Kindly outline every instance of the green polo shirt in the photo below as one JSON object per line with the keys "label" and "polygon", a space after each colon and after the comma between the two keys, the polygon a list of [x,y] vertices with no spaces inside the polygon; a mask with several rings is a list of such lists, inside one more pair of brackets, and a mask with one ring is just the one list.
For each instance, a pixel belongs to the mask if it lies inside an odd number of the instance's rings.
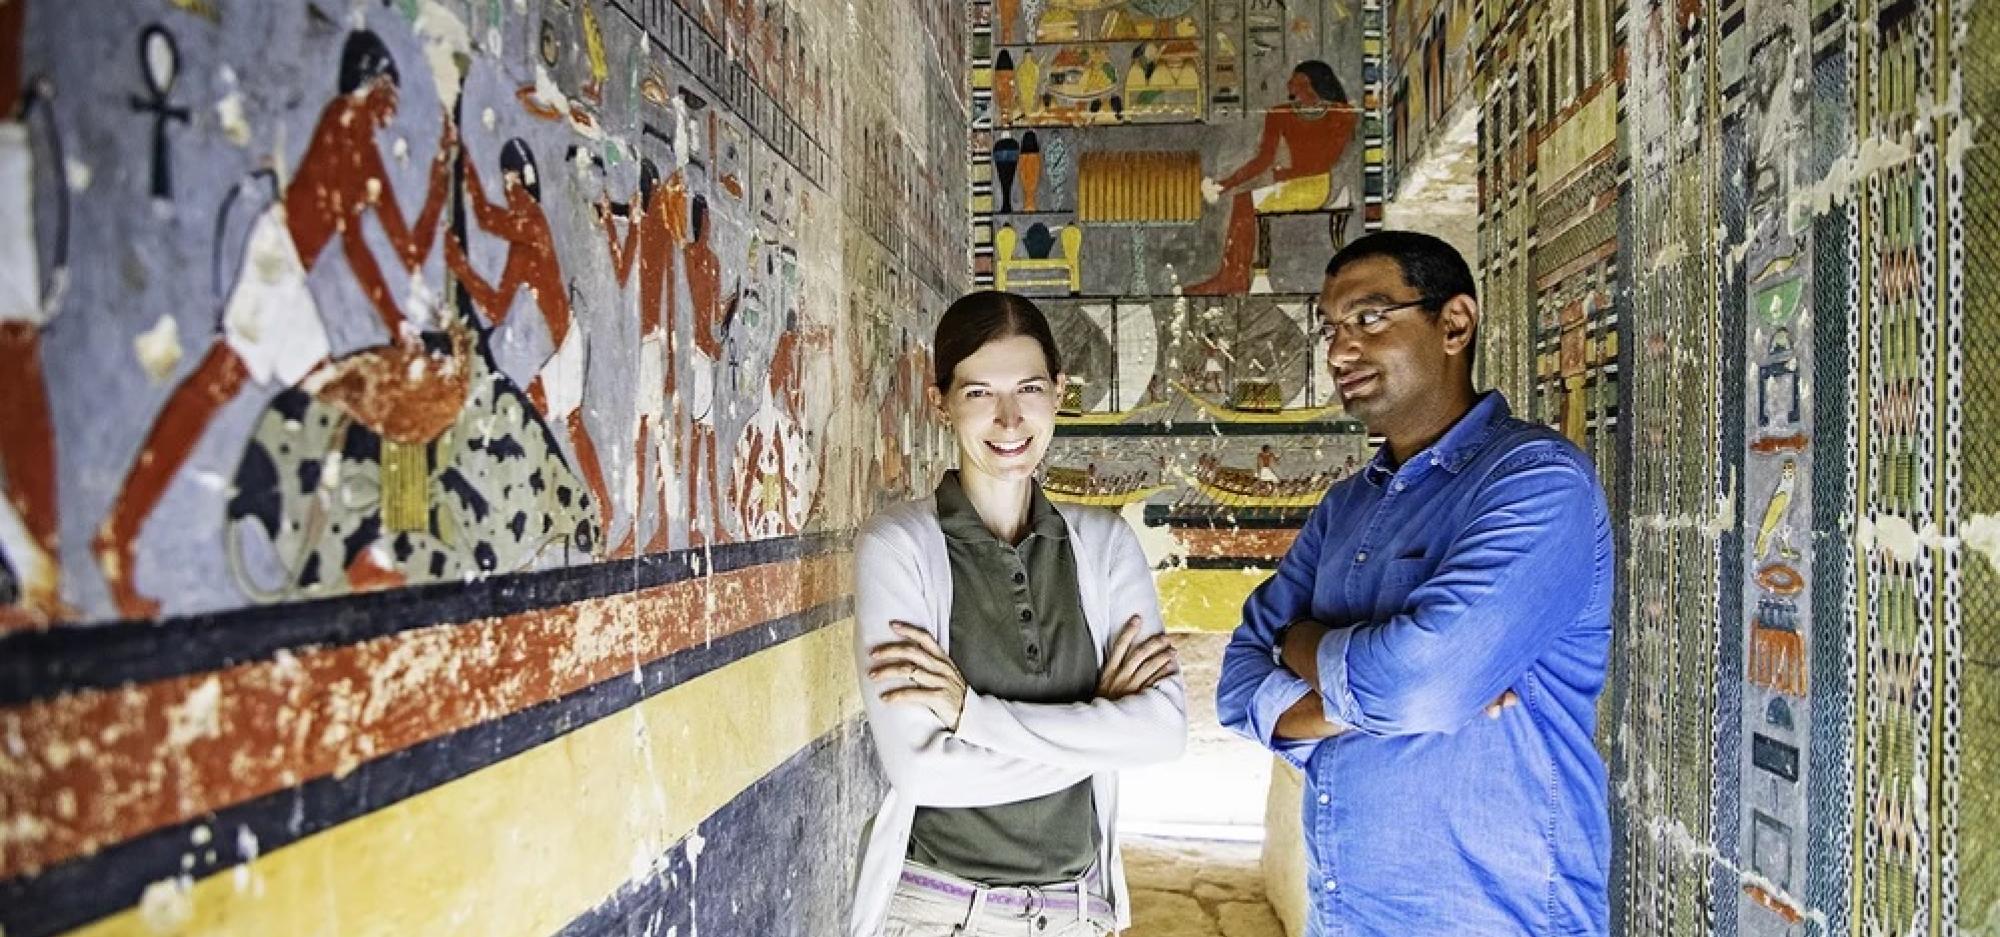
{"label": "green polo shirt", "polygon": [[[953,471],[945,473],[934,498],[952,575],[949,655],[970,688],[984,695],[1015,702],[1058,704],[1086,702],[1094,698],[1098,674],[1097,654],[1081,607],[1076,564],[1065,521],[1037,486],[1032,495],[1027,533],[1018,545],[1006,544],[985,528]],[[1092,784],[1087,780],[1061,791],[1008,804],[971,808],[916,808],[907,858],[966,879],[995,885],[1038,884],[1078,878],[1097,860],[1098,840]]]}

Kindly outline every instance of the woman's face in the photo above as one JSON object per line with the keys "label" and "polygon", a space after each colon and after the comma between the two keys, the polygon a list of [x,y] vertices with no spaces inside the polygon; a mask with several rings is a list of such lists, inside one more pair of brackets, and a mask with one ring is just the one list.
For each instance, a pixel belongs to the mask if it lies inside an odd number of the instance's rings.
{"label": "woman's face", "polygon": [[961,472],[982,474],[997,480],[1024,480],[1032,477],[1047,450],[1053,432],[1060,375],[1051,375],[1041,346],[1032,336],[1016,335],[991,341],[956,365],[949,391],[940,394],[933,385],[927,395],[958,441]]}

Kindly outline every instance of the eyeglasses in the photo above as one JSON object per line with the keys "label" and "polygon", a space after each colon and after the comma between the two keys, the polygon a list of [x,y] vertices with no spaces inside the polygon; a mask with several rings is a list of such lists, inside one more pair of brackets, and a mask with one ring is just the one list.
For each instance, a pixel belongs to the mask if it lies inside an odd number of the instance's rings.
{"label": "eyeglasses", "polygon": [[1320,321],[1318,332],[1320,338],[1331,343],[1337,341],[1342,329],[1351,326],[1361,335],[1378,335],[1387,328],[1389,314],[1410,308],[1427,306],[1431,300],[1421,298],[1416,300],[1385,306],[1364,306],[1337,320],[1328,321],[1320,316],[1320,306],[1316,300],[1312,303],[1311,314]]}

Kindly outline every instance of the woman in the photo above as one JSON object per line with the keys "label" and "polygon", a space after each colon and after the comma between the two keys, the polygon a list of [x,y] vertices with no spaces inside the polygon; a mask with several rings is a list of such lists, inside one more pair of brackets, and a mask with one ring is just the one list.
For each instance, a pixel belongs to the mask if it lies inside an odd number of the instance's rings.
{"label": "woman", "polygon": [[1047,320],[1030,301],[1010,293],[986,291],[966,295],[946,310],[937,327],[930,404],[957,439],[960,469],[945,475],[932,498],[895,507],[873,518],[857,539],[857,653],[866,713],[891,788],[866,837],[851,930],[853,937],[1022,934],[1097,937],[1130,922],[1115,832],[1117,768],[1177,758],[1185,742],[1185,704],[1175,656],[1163,633],[1149,567],[1131,530],[1114,513],[1049,503],[1034,477],[1053,433],[1061,362]]}

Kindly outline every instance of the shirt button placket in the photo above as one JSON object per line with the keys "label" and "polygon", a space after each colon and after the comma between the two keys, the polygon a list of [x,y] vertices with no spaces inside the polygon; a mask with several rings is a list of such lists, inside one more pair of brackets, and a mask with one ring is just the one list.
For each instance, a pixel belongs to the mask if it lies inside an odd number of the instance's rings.
{"label": "shirt button placket", "polygon": [[[1324,906],[1331,909],[1337,893],[1337,869],[1340,844],[1330,794],[1322,792],[1316,798],[1320,808],[1317,812],[1318,839],[1322,846],[1320,857],[1323,876],[1320,885],[1323,895]],[[1346,930],[1340,917],[1330,914],[1328,934],[1342,934]],[[1321,780],[1322,784],[1332,784],[1335,780],[1330,771]]]}

